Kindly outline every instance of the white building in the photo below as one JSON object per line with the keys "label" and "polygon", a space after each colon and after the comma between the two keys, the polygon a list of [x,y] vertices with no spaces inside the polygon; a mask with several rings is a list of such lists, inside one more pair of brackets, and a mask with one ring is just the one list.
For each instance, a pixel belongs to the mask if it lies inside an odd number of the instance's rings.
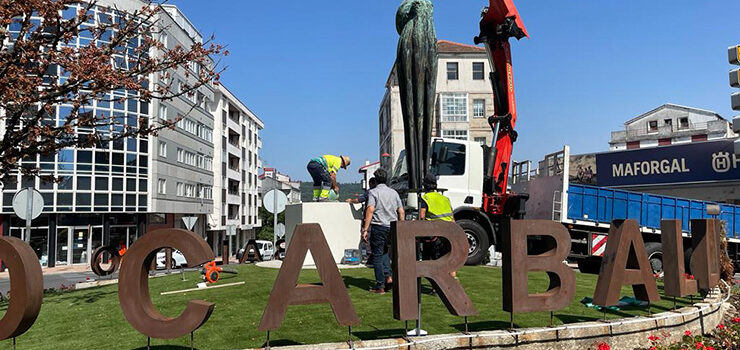
{"label": "white building", "polygon": [[624,123],[625,129],[611,132],[611,138],[609,142],[610,150],[634,149],[684,143],[730,138],[737,137],[732,131],[731,123],[715,112],[707,110],[673,104],[665,104]]}
{"label": "white building", "polygon": [[289,203],[301,203],[301,195],[300,182],[291,180],[289,176],[281,173],[274,168],[264,168],[264,173],[259,176],[260,184],[260,188],[259,192],[261,197],[272,189],[277,189],[286,194]]}
{"label": "white building", "polygon": [[[493,114],[493,102],[492,89],[489,77],[490,69],[485,48],[440,40],[438,44],[438,63],[437,93],[433,136],[477,141],[481,143],[490,144],[492,140],[492,133],[486,118]],[[394,64],[386,84],[386,92],[380,105],[379,114],[379,151],[382,167],[388,170],[392,168],[404,147],[403,122],[399,87]]]}
{"label": "white building", "polygon": [[211,111],[217,123],[214,135],[215,156],[214,161],[214,187],[217,189],[214,194],[214,210],[209,214],[208,227],[208,238],[216,250],[220,242],[229,246],[233,256],[248,240],[256,237],[255,229],[261,226],[257,210],[259,205],[258,194],[258,172],[260,167],[259,152],[262,146],[258,132],[264,128],[263,122],[224,86],[220,83],[216,88],[215,100],[211,107]]}

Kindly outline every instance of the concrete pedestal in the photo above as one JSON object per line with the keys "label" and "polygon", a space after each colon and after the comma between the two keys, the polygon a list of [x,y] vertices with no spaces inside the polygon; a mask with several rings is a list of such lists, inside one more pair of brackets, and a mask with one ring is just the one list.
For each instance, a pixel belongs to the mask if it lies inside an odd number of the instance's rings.
{"label": "concrete pedestal", "polygon": [[[341,202],[310,203],[291,204],[286,207],[286,254],[290,249],[290,244],[295,229],[298,224],[311,223],[316,223],[320,224],[335,261],[339,263],[344,255],[344,249],[358,249],[361,239],[361,224],[363,213],[360,205]],[[304,266],[314,266],[313,257],[308,253],[304,262]]]}

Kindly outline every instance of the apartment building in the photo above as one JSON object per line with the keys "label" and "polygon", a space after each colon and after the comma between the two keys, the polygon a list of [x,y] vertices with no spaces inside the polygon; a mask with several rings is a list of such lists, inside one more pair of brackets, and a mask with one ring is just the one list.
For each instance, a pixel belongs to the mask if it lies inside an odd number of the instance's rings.
{"label": "apartment building", "polygon": [[290,176],[281,173],[274,168],[264,168],[264,173],[259,176],[260,184],[259,192],[261,197],[268,192],[274,189],[279,190],[286,194],[289,203],[301,203],[301,195],[300,182],[291,180]]}
{"label": "apartment building", "polygon": [[[239,204],[237,218],[226,223],[235,225],[238,240],[248,236],[260,224],[257,218],[257,179],[261,141],[258,134],[264,124],[223,86],[207,85],[192,94],[169,101],[143,102],[123,91],[114,91],[82,108],[83,113],[113,115],[126,125],[137,126],[138,118],[148,118],[153,124],[160,120],[179,120],[174,130],[164,130],[155,136],[101,142],[93,147],[84,149],[72,148],[61,150],[58,154],[23,160],[23,164],[39,167],[42,176],[59,178],[58,182],[44,180],[40,177],[14,175],[4,181],[0,198],[0,223],[3,235],[24,237],[25,223],[13,214],[12,198],[19,189],[32,187],[40,191],[45,202],[42,215],[31,223],[30,243],[43,267],[76,264],[88,264],[92,251],[102,245],[113,245],[121,248],[130,246],[141,235],[158,228],[178,228],[191,229],[212,243],[217,257],[221,252],[222,236],[211,234],[225,227],[219,218],[216,226],[210,226],[215,210],[224,210],[223,203]],[[165,29],[158,39],[169,48],[203,42],[200,33],[176,6],[164,5],[165,11],[159,12],[159,20]],[[139,0],[100,0],[93,13],[93,21],[116,19],[116,9],[130,11],[138,10],[146,3]],[[232,154],[238,156],[238,173],[226,173],[227,179],[239,180],[234,198],[223,198],[230,183],[223,181],[224,170],[220,165]],[[103,137],[120,133],[125,126],[117,125],[106,129],[76,127],[76,134],[100,133]],[[232,130],[238,133],[237,147],[223,155],[221,139]],[[180,69],[169,73],[173,88],[188,83],[186,69]],[[59,104],[50,119],[57,121],[69,115],[70,105]],[[238,116],[236,125],[222,122],[223,110]],[[71,18],[80,10],[80,4],[71,4],[64,12],[64,17]],[[89,45],[92,39],[82,34],[74,42],[79,48]],[[161,74],[149,77],[151,84],[168,83]],[[191,76],[203,67],[193,64],[187,67]],[[140,39],[128,43],[132,52]],[[222,211],[215,214],[220,218]]]}
{"label": "apartment building", "polygon": [[214,207],[209,216],[208,225],[208,240],[215,251],[220,251],[219,246],[227,245],[232,255],[249,240],[256,237],[255,229],[262,226],[257,211],[259,206],[258,193],[258,173],[260,166],[259,151],[263,145],[258,132],[264,128],[263,122],[230,91],[220,83],[216,88],[215,100],[212,106],[211,112],[219,125],[214,136],[215,161],[214,172],[214,185],[219,190],[214,193]]}
{"label": "apartment building", "polygon": [[611,150],[635,149],[685,143],[724,139],[736,137],[732,130],[731,123],[715,112],[698,108],[678,105],[669,103],[663,105],[629,120],[624,123],[624,130],[612,131],[609,143]]}
{"label": "apartment building", "polygon": [[[490,69],[485,48],[441,40],[438,43],[438,61],[437,92],[433,136],[475,141],[489,145],[492,141],[492,134],[486,118],[493,114],[493,104],[492,89],[489,77]],[[395,64],[386,83],[386,91],[379,108],[379,151],[382,167],[391,170],[404,147],[403,124],[400,94]]]}

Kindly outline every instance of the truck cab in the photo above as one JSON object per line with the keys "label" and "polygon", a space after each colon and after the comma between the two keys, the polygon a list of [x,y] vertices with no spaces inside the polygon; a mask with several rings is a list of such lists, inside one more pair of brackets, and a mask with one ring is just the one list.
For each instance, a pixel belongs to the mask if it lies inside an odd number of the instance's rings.
{"label": "truck cab", "polygon": [[[491,219],[481,209],[486,155],[490,148],[477,142],[463,140],[443,138],[434,138],[432,144],[430,171],[438,177],[438,187],[444,194],[450,198],[456,222],[465,232],[468,239],[469,248],[467,264],[472,265],[480,264],[484,260],[490,245],[499,242],[495,234],[496,230]],[[391,180],[391,187],[398,191],[405,204],[408,192],[408,176],[405,155],[405,151],[402,151],[395,166]],[[416,208],[407,205],[407,217],[414,218],[416,214]]]}

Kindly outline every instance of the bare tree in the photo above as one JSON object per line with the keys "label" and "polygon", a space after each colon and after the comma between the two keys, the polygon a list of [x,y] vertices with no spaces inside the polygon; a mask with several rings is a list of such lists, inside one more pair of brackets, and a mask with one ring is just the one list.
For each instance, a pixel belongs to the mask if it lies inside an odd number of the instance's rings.
{"label": "bare tree", "polygon": [[[152,121],[144,117],[133,120],[104,113],[95,115],[89,107],[93,102],[104,103],[150,102],[154,100],[169,100],[185,95],[192,96],[201,86],[218,82],[220,71],[219,59],[229,52],[213,42],[213,37],[190,47],[176,46],[168,49],[159,39],[165,29],[160,17],[163,7],[148,0],[137,10],[129,11],[99,5],[97,0],[0,0],[0,97],[0,120],[4,126],[0,133],[0,179],[19,170],[25,174],[40,174],[34,162],[20,166],[20,160],[35,160],[37,155],[49,155],[70,147],[86,148],[124,138],[153,135],[163,128],[173,128],[178,119]],[[181,83],[176,90],[172,88],[171,72],[179,72],[187,77],[188,82]],[[56,106],[61,104],[72,106],[56,119]]]}

